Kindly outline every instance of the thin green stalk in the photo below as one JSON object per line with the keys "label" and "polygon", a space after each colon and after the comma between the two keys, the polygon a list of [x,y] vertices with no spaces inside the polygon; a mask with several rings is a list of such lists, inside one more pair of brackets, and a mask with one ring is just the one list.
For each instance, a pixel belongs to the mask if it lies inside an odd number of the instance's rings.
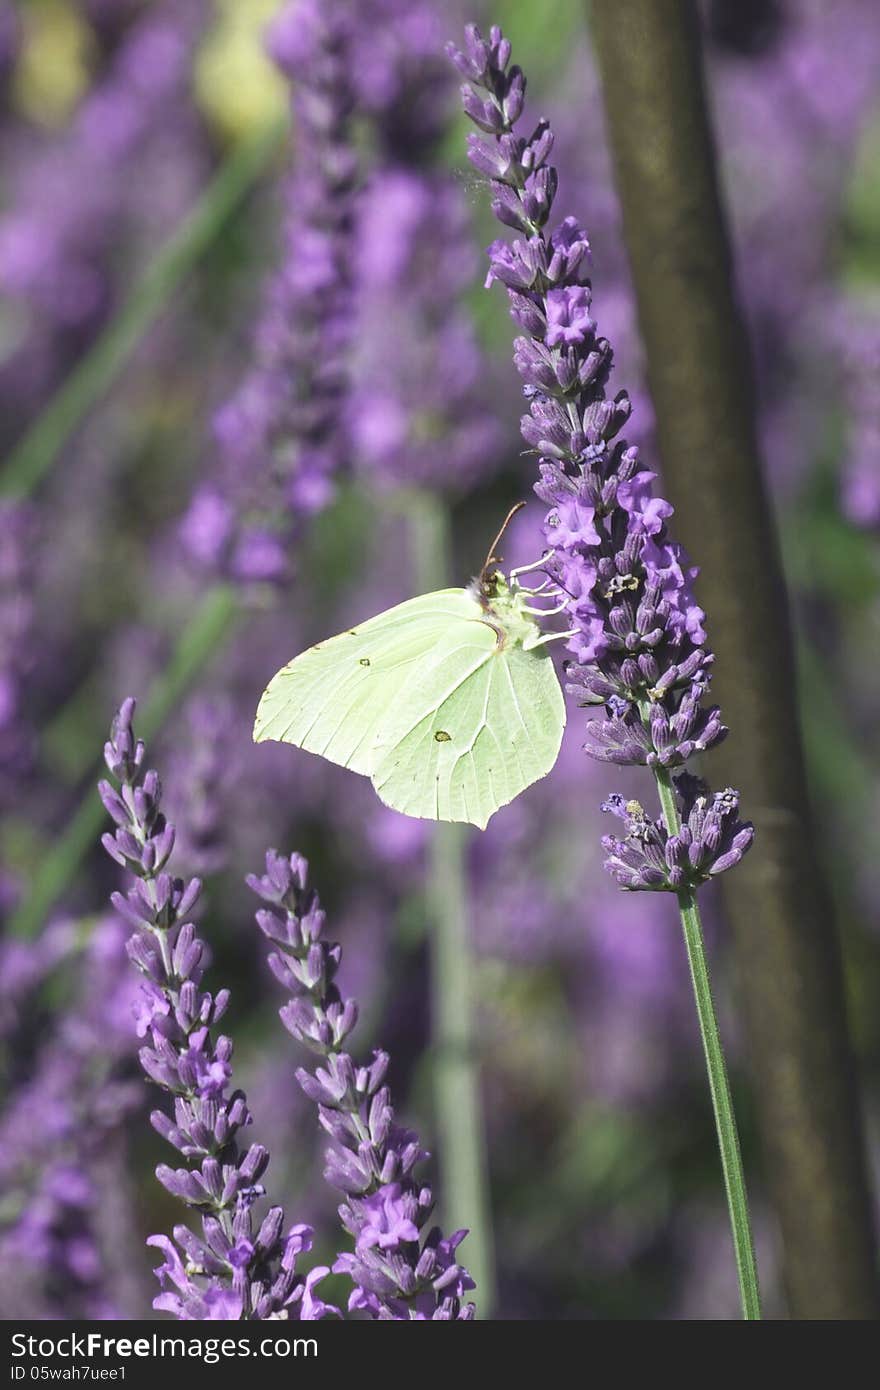
{"label": "thin green stalk", "polygon": [[434,1083],[443,1181],[444,1209],[450,1219],[470,1230],[463,1258],[476,1283],[476,1297],[482,1319],[491,1316],[495,1299],[494,1243],[492,1237],[485,1133],[473,1028],[473,966],[470,951],[464,826],[442,823],[435,828],[430,849],[429,894],[432,934],[432,1003]]}
{"label": "thin green stalk", "polygon": [[0,472],[0,494],[18,496],[29,495],[51,470],[68,439],[99,399],[106,393],[145,334],[166,307],[176,289],[212,243],[277,149],[287,124],[274,123],[233,151],[182,225],[169,237],[119,312],[61,386],[9,456]]}
{"label": "thin green stalk", "polygon": [[591,5],[591,25],[603,86],[607,125],[657,427],[659,463],[676,505],[676,536],[701,562],[700,601],[712,618],[716,671],[713,693],[736,735],[712,752],[717,782],[736,786],[761,827],[755,848],[722,882],[738,975],[768,1191],[779,1226],[782,1281],[789,1315],[796,1320],[875,1320],[880,1310],[877,1251],[854,1054],[849,1036],[840,943],[819,847],[823,842],[808,790],[803,746],[792,700],[797,684],[786,582],[757,439],[754,370],[735,280],[709,108],[699,9],[696,0],[628,0]]}
{"label": "thin green stalk", "polygon": [[[225,584],[211,590],[181,634],[170,663],[151,691],[140,720],[141,733],[146,738],[153,737],[177,705],[195,678],[231,631],[239,611],[234,590]],[[10,934],[31,938],[36,934],[73,879],[83,859],[97,840],[107,815],[91,781],[82,800],[62,833],[46,856],[30,893],[21,903],[9,923]]]}
{"label": "thin green stalk", "polygon": [[[726,1191],[744,1319],[758,1321],[762,1317],[757,1271],[743,1166],[731,1093],[712,994],[700,914],[695,892],[689,888],[677,894],[708,1076]],[[655,777],[666,827],[670,835],[679,833],[681,827],[673,784],[669,770],[654,768]]]}
{"label": "thin green stalk", "polygon": [[[445,1212],[452,1221],[470,1230],[463,1258],[476,1283],[476,1296],[481,1317],[490,1318],[495,1300],[495,1270],[485,1130],[473,1026],[473,992],[474,968],[471,956],[465,826],[440,823],[434,827],[429,853],[427,906],[431,929],[433,1072]],[[428,494],[414,493],[401,498],[410,522],[418,586],[422,592],[437,589],[446,584],[449,543],[448,513],[443,503]]]}

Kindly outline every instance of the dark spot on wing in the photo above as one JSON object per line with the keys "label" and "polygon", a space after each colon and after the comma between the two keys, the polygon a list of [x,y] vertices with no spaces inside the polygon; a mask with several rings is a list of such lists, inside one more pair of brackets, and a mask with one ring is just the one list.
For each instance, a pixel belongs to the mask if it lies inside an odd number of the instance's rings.
{"label": "dark spot on wing", "polygon": [[347,635],[357,636],[358,635],[357,630],[352,629],[348,631]]}
{"label": "dark spot on wing", "polygon": [[434,735],[434,739],[439,743],[443,743],[451,740],[451,736],[446,730],[437,730]]}
{"label": "dark spot on wing", "polygon": [[370,667],[371,663],[369,658],[364,657],[359,659],[359,664],[364,667]]}

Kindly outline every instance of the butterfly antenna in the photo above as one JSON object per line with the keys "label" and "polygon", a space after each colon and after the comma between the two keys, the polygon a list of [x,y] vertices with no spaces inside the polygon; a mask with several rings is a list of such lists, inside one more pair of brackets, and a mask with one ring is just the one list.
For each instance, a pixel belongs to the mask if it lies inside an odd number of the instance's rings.
{"label": "butterfly antenna", "polygon": [[490,547],[481,570],[481,579],[485,578],[487,572],[492,565],[499,563],[501,557],[496,554],[496,549],[499,545],[513,517],[527,505],[521,500],[512,506]]}

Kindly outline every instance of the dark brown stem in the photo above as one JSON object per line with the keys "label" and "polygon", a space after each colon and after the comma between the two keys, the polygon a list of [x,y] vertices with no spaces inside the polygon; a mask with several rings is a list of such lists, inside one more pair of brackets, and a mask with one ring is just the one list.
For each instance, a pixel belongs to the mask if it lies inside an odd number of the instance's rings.
{"label": "dark brown stem", "polygon": [[657,422],[662,468],[677,511],[676,532],[702,566],[699,595],[709,614],[717,662],[716,693],[733,732],[712,759],[712,780],[736,785],[758,831],[753,851],[723,882],[733,932],[769,1190],[782,1234],[784,1284],[791,1316],[800,1319],[865,1319],[879,1315],[871,1210],[855,1082],[846,1025],[842,975],[829,895],[817,853],[795,706],[796,679],[788,604],[773,519],[760,467],[750,355],[732,281],[731,260],[706,102],[696,9],[691,0],[596,0],[591,16]]}

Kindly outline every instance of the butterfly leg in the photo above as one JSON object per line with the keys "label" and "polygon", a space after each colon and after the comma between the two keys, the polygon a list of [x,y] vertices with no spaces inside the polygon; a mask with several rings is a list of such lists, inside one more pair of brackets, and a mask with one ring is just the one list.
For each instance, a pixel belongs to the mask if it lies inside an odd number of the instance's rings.
{"label": "butterfly leg", "polygon": [[567,608],[569,601],[567,597],[555,607],[544,609],[538,607],[523,605],[522,611],[543,618],[556,616]]}
{"label": "butterfly leg", "polygon": [[523,645],[525,650],[532,650],[537,647],[558,640],[568,639],[578,634],[581,629],[570,629],[565,631],[556,633],[546,634],[536,639],[526,641]]}
{"label": "butterfly leg", "polygon": [[521,574],[539,570],[544,566],[552,554],[552,550],[548,550],[537,560],[529,564],[511,569],[509,578],[512,582]]}
{"label": "butterfly leg", "polygon": [[530,597],[534,597],[542,594],[551,589],[553,596],[559,592],[558,587],[548,578],[544,583],[534,588],[529,586],[521,585],[517,584],[517,592],[524,594]]}

